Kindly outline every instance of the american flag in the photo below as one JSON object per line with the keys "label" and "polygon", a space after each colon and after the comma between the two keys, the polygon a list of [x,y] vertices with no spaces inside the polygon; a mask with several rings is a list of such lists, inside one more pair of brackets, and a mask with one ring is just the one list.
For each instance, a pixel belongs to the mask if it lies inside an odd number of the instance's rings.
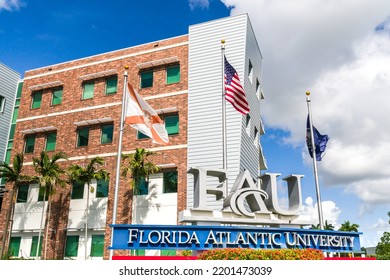
{"label": "american flag", "polygon": [[249,105],[247,101],[245,93],[242,86],[238,75],[236,71],[229,63],[225,56],[224,60],[225,66],[225,99],[230,102],[235,109],[239,112],[244,115],[248,114],[250,110]]}

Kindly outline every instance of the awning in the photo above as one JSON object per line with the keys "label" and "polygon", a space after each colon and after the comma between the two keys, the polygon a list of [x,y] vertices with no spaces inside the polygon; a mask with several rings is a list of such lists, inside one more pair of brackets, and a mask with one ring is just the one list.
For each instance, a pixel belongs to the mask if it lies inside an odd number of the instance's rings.
{"label": "awning", "polygon": [[164,65],[175,63],[179,62],[179,61],[178,57],[174,56],[175,57],[170,57],[162,59],[150,61],[138,64],[137,66],[140,70],[150,68],[159,66]]}
{"label": "awning", "polygon": [[104,77],[115,75],[117,74],[117,70],[113,69],[109,70],[100,72],[93,73],[81,76],[79,78],[84,81],[89,80],[95,79],[99,78]]}
{"label": "awning", "polygon": [[57,130],[57,127],[53,126],[50,126],[46,127],[42,127],[38,128],[28,129],[22,131],[23,134],[33,134],[46,132],[55,131]]}
{"label": "awning", "polygon": [[87,120],[75,122],[73,123],[77,126],[86,126],[100,124],[113,122],[113,119],[111,117],[107,117],[105,118],[101,118],[97,119]]}
{"label": "awning", "polygon": [[63,85],[63,82],[61,81],[55,81],[53,82],[45,83],[31,86],[30,85],[29,90],[33,91],[42,90],[44,89],[58,87]]}

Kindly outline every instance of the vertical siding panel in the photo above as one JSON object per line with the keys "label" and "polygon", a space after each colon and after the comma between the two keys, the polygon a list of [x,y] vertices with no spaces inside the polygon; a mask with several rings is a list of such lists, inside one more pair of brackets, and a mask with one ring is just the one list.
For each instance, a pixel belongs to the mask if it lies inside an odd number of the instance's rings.
{"label": "vertical siding panel", "polygon": [[8,138],[11,121],[13,112],[18,83],[20,79],[20,74],[1,63],[0,64],[0,95],[5,98],[5,103],[3,112],[0,112],[0,161],[3,161],[5,158],[5,154],[7,147]]}
{"label": "vertical siding panel", "polygon": [[[248,16],[244,14],[192,26],[189,29],[189,69],[188,140],[188,167],[207,167],[222,168],[222,76],[221,39],[225,40],[225,54],[230,64],[236,69],[248,95],[254,93],[246,80],[248,59],[246,57],[248,53],[256,62],[257,74],[261,73],[261,56],[258,46],[252,50],[255,39],[252,29],[248,30]],[[244,169],[248,169],[255,178],[258,173],[258,150],[254,148],[253,140],[248,137],[245,131],[245,118],[232,107],[230,103],[226,103],[227,125],[227,141],[229,188],[231,188],[237,175]],[[259,131],[260,112],[258,99],[249,97],[250,106],[253,107],[252,117]],[[193,207],[193,180],[192,175],[188,175],[187,208]],[[223,202],[216,202],[212,204],[215,209],[220,209]],[[210,180],[208,184],[217,186],[217,181]],[[209,201],[215,200],[210,195]],[[250,38],[248,43],[248,32]]]}

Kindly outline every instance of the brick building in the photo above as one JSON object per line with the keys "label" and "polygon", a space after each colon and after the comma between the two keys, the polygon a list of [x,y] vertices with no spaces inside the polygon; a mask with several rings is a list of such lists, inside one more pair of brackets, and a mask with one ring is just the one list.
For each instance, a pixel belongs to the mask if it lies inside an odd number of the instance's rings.
{"label": "brick building", "polygon": [[[260,170],[266,168],[260,144],[260,134],[264,133],[260,117],[260,101],[263,97],[261,90],[261,54],[248,18],[246,14],[191,26],[188,34],[28,71],[25,73],[12,151],[12,156],[19,152],[24,152],[24,173],[34,175],[32,161],[44,150],[51,155],[60,151],[65,152],[69,159],[59,162],[64,169],[72,164],[85,165],[94,157],[101,157],[105,160],[104,169],[111,173],[109,182],[99,181],[93,183],[93,192],[86,201],[88,187],[77,184],[69,184],[62,188],[56,188],[55,194],[49,197],[51,204],[50,220],[42,224],[47,206],[37,184],[20,185],[15,206],[9,250],[14,256],[33,258],[41,256],[46,259],[95,259],[108,258],[111,234],[109,225],[112,221],[118,141],[124,82],[124,66],[128,67],[128,81],[157,112],[165,123],[169,136],[169,144],[165,146],[153,144],[151,140],[129,126],[124,127],[122,153],[127,154],[134,153],[136,148],[144,148],[155,153],[150,159],[162,169],[150,177],[149,189],[140,187],[135,195],[130,187],[130,178],[120,178],[116,224],[177,224],[180,211],[191,207],[193,200],[192,177],[186,173],[190,166],[221,166],[222,159],[221,130],[222,71],[220,40],[227,39],[226,56],[239,74],[251,107],[251,112],[246,116],[241,115],[227,104],[228,165],[230,186],[240,170],[249,169],[255,181]],[[5,213],[10,200],[4,202],[0,217],[0,230],[4,229]],[[88,207],[88,234],[85,240],[86,207]],[[146,252],[146,254],[170,254],[173,252]],[[116,252],[116,254],[127,254],[130,252]]]}

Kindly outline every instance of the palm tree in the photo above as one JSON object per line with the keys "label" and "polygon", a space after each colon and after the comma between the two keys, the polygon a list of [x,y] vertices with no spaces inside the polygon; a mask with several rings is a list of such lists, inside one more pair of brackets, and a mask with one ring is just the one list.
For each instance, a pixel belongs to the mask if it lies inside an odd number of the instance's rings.
{"label": "palm tree", "polygon": [[[330,224],[329,225],[327,220],[325,221],[324,230],[334,230],[334,225]],[[319,226],[321,225],[319,224],[315,225],[312,225],[310,229],[314,229],[318,230],[322,227]]]}
{"label": "palm tree", "polygon": [[122,159],[125,163],[121,169],[123,177],[126,177],[130,172],[132,180],[131,182],[131,186],[136,188],[136,194],[138,190],[137,189],[142,181],[149,182],[149,175],[159,171],[161,169],[147,158],[150,156],[155,154],[154,153],[143,148],[137,148],[134,154],[122,155]]}
{"label": "palm tree", "polygon": [[[0,162],[0,178],[4,178],[7,183],[12,183],[13,187],[9,190],[10,200],[10,205],[7,211],[5,228],[3,233],[0,251],[0,258],[4,257],[3,256],[6,242],[9,223],[13,219],[14,209],[14,205],[20,185],[24,183],[28,182],[30,177],[22,175],[23,163],[23,154],[17,153],[13,158],[12,166],[4,162]],[[9,237],[11,236],[12,226],[11,225],[11,229],[9,233]]]}
{"label": "palm tree", "polygon": [[[42,227],[44,211],[44,204],[46,200],[46,195],[48,195],[48,203],[46,215],[46,222],[45,245],[45,252],[43,258],[45,259],[47,244],[48,228],[49,230],[48,224],[50,219],[51,203],[50,196],[55,193],[55,188],[58,186],[64,187],[66,185],[66,181],[61,177],[65,172],[57,162],[63,159],[67,159],[65,153],[61,152],[56,153],[50,158],[46,151],[42,151],[39,158],[33,158],[33,164],[35,171],[38,175],[34,178],[39,185],[39,189],[40,193],[43,193],[43,205],[42,210],[41,223],[38,238],[38,248],[40,243]],[[37,249],[36,258],[38,258],[38,251]]]}
{"label": "palm tree", "polygon": [[[131,188],[133,188],[132,195],[140,193],[140,188],[142,185],[142,183],[145,183],[147,188],[149,181],[149,175],[159,171],[160,167],[151,162],[148,157],[154,154],[154,153],[143,148],[137,148],[134,154],[130,154],[124,155],[122,153],[122,160],[124,163],[121,168],[121,173],[123,177],[127,177],[127,175],[131,174]],[[135,209],[136,208],[132,208],[134,213],[131,214],[135,217]],[[134,203],[132,203],[133,207],[134,207]]]}
{"label": "palm tree", "polygon": [[87,259],[87,245],[88,227],[89,205],[89,192],[93,193],[94,189],[91,186],[93,180],[103,180],[107,181],[109,178],[109,172],[103,169],[99,169],[104,163],[103,159],[99,157],[91,159],[91,161],[84,167],[77,165],[71,165],[68,169],[68,173],[69,181],[73,183],[74,182],[78,182],[82,183],[87,184],[88,189],[87,194],[86,211],[85,228],[85,259]]}
{"label": "palm tree", "polygon": [[355,224],[351,224],[350,221],[345,221],[341,226],[339,229],[339,231],[356,232],[358,231],[359,225]]}

